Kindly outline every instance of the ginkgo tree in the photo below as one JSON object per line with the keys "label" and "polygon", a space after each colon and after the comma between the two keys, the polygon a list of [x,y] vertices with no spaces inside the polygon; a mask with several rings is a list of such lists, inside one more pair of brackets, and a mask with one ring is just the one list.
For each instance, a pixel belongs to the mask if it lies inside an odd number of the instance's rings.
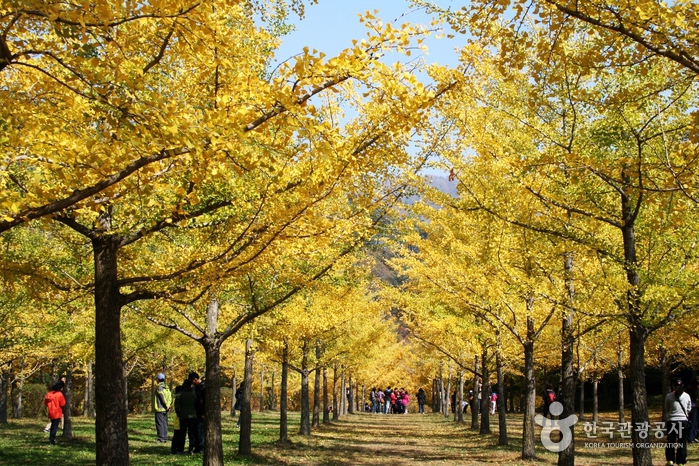
{"label": "ginkgo tree", "polygon": [[[211,283],[244,270],[277,240],[287,236],[350,234],[381,196],[375,194],[387,185],[391,166],[411,161],[404,148],[423,111],[441,91],[429,91],[401,66],[391,67],[377,61],[387,48],[405,52],[422,32],[407,25],[400,28],[373,22],[374,33],[332,58],[308,50],[270,75],[265,70],[278,40],[254,23],[252,4],[236,2],[183,4],[132,4],[116,7],[104,1],[86,9],[43,4],[35,10],[8,9],[3,42],[13,53],[3,71],[17,96],[24,99],[19,112],[3,117],[10,152],[4,172],[4,230],[48,213],[73,232],[53,228],[54,234],[84,236],[93,257],[93,277],[88,270],[73,288],[94,290],[96,311],[96,343],[97,463],[129,463],[120,336],[120,308],[141,299],[176,298],[182,304],[196,302]],[[324,108],[314,106],[311,98],[332,88],[347,93],[343,104],[355,107],[358,117],[346,122],[334,99]],[[337,213],[327,214],[331,204]]]}
{"label": "ginkgo tree", "polygon": [[[559,43],[554,52],[542,60],[534,50],[512,43],[505,32],[500,40],[488,42],[491,49],[472,44],[462,50],[464,75],[471,83],[461,105],[443,110],[463,135],[460,152],[448,147],[443,153],[461,182],[464,210],[476,209],[561,244],[564,253],[574,247],[585,255],[598,257],[599,277],[604,277],[611,306],[604,306],[628,327],[631,382],[636,395],[632,401],[633,422],[648,421],[644,369],[644,345],[647,335],[676,318],[688,318],[695,297],[690,272],[696,265],[687,254],[694,249],[695,235],[687,230],[695,206],[682,194],[668,165],[679,167],[690,179],[696,162],[690,157],[691,113],[696,97],[692,83],[683,71],[656,57],[645,61],[641,72],[625,67],[602,70],[587,66],[584,56],[591,49],[600,48],[600,38],[582,27],[577,35]],[[635,464],[648,464],[650,451],[639,447],[633,450]],[[517,54],[521,67],[503,67],[501,55]],[[542,44],[549,30],[531,31]],[[493,22],[491,32],[503,30]],[[464,157],[468,149],[477,155]]]}

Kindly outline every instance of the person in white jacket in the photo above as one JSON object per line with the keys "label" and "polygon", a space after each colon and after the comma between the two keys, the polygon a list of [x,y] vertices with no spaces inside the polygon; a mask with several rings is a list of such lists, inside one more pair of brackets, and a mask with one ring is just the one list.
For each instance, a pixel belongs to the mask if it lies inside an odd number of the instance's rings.
{"label": "person in white jacket", "polygon": [[691,398],[684,390],[684,386],[681,379],[676,379],[674,385],[674,390],[667,394],[665,401],[665,426],[667,430],[667,442],[665,450],[665,455],[668,466],[678,465],[682,465],[686,464],[687,449],[687,438],[689,431],[689,413],[691,410]]}

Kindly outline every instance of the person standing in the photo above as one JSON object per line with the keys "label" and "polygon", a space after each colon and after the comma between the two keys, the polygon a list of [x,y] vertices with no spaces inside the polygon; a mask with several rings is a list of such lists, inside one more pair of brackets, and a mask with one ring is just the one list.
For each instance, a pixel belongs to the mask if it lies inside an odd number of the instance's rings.
{"label": "person standing", "polygon": [[390,413],[391,403],[391,397],[392,391],[390,386],[386,386],[388,387],[384,390],[384,402],[385,404],[384,411],[385,415]]}
{"label": "person standing", "polygon": [[171,452],[173,455],[178,454],[183,454],[184,448],[185,430],[182,429],[183,424],[187,424],[180,421],[180,412],[178,409],[178,400],[183,389],[182,385],[175,387],[173,403],[175,414],[173,418],[173,435],[171,443]]}
{"label": "person standing", "polygon": [[676,379],[674,385],[674,390],[667,394],[665,400],[665,420],[667,432],[667,441],[665,451],[665,455],[668,466],[686,464],[687,448],[687,440],[689,425],[689,413],[691,410],[691,398],[684,390],[684,386],[681,379]]}
{"label": "person standing", "polygon": [[420,387],[417,394],[417,399],[419,407],[419,414],[424,414],[424,408],[426,401],[426,396],[424,390]]}
{"label": "person standing", "polygon": [[376,393],[377,402],[376,411],[377,414],[383,414],[384,412],[384,391],[380,388],[379,388]]}
{"label": "person standing", "polygon": [[490,399],[490,414],[494,416],[495,412],[497,404],[497,394],[496,392],[492,392]]}
{"label": "person standing", "polygon": [[401,400],[403,407],[403,411],[401,411],[405,414],[408,414],[408,407],[410,400],[409,392],[405,391],[402,396]]}
{"label": "person standing", "polygon": [[196,447],[193,453],[199,453],[203,451],[205,442],[205,386],[203,381],[196,372],[190,372],[188,377],[194,389],[196,396],[197,431],[197,438]]}
{"label": "person standing", "polygon": [[242,401],[243,397],[244,385],[245,381],[242,381],[236,390],[235,395],[235,402],[234,409],[239,412],[236,428],[240,428],[240,412],[242,408]]}
{"label": "person standing", "polygon": [[48,414],[51,424],[49,432],[49,444],[54,445],[56,444],[55,439],[59,424],[63,416],[63,408],[66,403],[62,390],[66,384],[63,380],[59,380],[45,396],[44,403],[48,409]]}
{"label": "person standing", "polygon": [[164,443],[168,441],[168,413],[171,409],[172,401],[172,395],[170,389],[165,383],[165,375],[162,373],[158,373],[156,377],[158,384],[155,390],[153,403],[155,414],[155,421],[157,440],[160,443]]}
{"label": "person standing", "polygon": [[550,383],[546,385],[546,388],[543,394],[544,408],[544,417],[543,422],[545,427],[547,420],[546,422],[546,418],[550,418],[552,427],[554,424],[554,417],[552,413],[551,415],[550,408],[551,404],[556,400],[555,393],[551,384]]}
{"label": "person standing", "polygon": [[196,410],[196,396],[190,380],[187,379],[183,382],[181,391],[175,400],[175,410],[179,419],[181,435],[178,439],[178,443],[175,449],[177,453],[184,452],[185,432],[189,441],[188,453],[198,453],[198,435],[197,428],[198,424]]}

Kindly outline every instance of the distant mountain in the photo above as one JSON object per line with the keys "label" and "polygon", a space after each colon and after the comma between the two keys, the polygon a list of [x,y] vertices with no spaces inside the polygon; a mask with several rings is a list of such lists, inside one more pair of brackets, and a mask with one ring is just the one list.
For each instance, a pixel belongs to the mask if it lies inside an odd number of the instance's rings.
{"label": "distant mountain", "polygon": [[446,194],[448,194],[453,197],[457,197],[457,181],[449,181],[448,176],[444,175],[427,175],[426,177],[430,182],[431,186],[437,189]]}

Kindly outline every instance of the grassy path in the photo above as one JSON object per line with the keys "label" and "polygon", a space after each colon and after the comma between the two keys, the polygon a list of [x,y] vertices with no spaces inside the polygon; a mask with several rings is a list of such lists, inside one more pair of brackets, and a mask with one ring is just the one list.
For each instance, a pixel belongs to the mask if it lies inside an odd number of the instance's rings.
{"label": "grassy path", "polygon": [[[296,434],[300,421],[299,413],[289,413],[290,444],[278,446],[279,412],[253,413],[253,455],[244,458],[237,455],[239,431],[235,427],[235,419],[225,415],[222,423],[225,465],[350,466],[462,465],[469,466],[492,464],[513,466],[556,465],[557,455],[545,450],[537,437],[537,462],[525,462],[520,459],[522,416],[517,414],[508,415],[509,446],[498,446],[497,417],[491,417],[493,434],[484,436],[469,429],[470,419],[466,425],[455,425],[451,419],[437,414],[380,415],[358,414],[345,416],[340,420],[313,430],[312,436],[300,436]],[[95,465],[94,421],[82,418],[74,418],[74,439],[58,439],[58,446],[48,447],[43,419],[11,420],[7,425],[0,425],[0,466],[11,466],[23,464],[61,466]],[[129,419],[129,446],[132,466],[172,465],[193,466],[202,464],[201,456],[170,456],[170,444],[156,444],[153,416],[149,415],[131,415]],[[587,446],[587,442],[605,440],[586,438],[581,422],[576,427],[576,465],[632,465],[631,450],[627,448],[599,448]],[[689,446],[688,464],[695,464],[699,458],[699,449],[695,444]],[[652,449],[653,465],[664,465],[663,449]],[[615,413],[604,413],[600,421],[614,421]]]}
{"label": "grassy path", "polygon": [[[556,465],[558,455],[545,450],[537,437],[537,460],[532,462],[521,461],[521,415],[511,415],[508,421],[509,446],[498,446],[497,416],[491,417],[491,435],[482,436],[476,431],[469,430],[470,416],[466,425],[455,425],[452,420],[436,414],[420,415],[415,414],[382,416],[362,413],[345,417],[340,421],[316,430],[310,438],[295,436],[292,445],[285,447],[275,445],[263,453],[264,458],[273,464],[315,466],[348,465],[389,465],[394,466],[421,465],[456,465],[471,466],[487,464],[531,466],[541,464]],[[580,423],[576,427],[576,465],[632,465],[631,449],[627,448],[592,448],[585,444],[598,439],[587,439]],[[653,464],[665,465],[663,449],[652,449]],[[688,465],[699,457],[694,446],[689,446]],[[617,438],[611,441],[623,441]]]}

